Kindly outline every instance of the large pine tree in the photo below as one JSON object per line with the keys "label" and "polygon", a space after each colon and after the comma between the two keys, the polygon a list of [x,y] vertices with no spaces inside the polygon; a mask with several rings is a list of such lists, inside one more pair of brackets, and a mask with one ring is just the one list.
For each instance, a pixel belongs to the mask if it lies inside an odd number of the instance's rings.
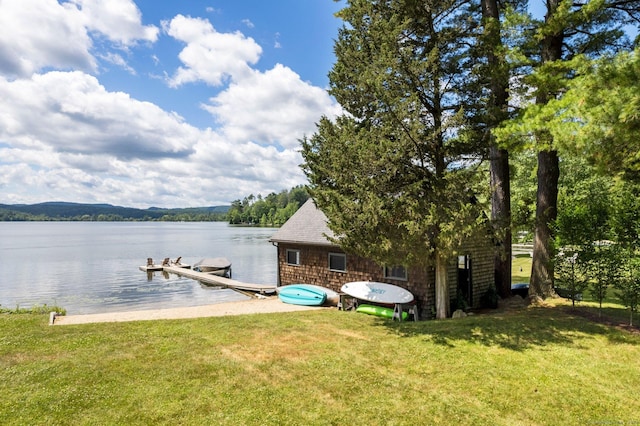
{"label": "large pine tree", "polygon": [[477,139],[467,137],[467,117],[464,110],[465,98],[473,79],[470,46],[474,45],[478,22],[472,3],[458,0],[434,0],[429,2],[414,0],[351,0],[339,14],[345,23],[335,44],[337,61],[330,73],[330,91],[346,112],[335,120],[321,119],[316,134],[303,141],[304,169],[310,181],[311,194],[328,217],[330,227],[345,250],[374,259],[382,264],[433,265],[436,271],[436,318],[443,318],[449,315],[449,297],[446,269],[448,260],[465,236],[471,233],[480,216],[473,201],[474,185],[482,180],[477,177],[478,147],[474,143]]}
{"label": "large pine tree", "polygon": [[482,19],[482,28],[478,41],[478,56],[482,65],[477,68],[479,74],[480,92],[486,95],[478,97],[481,103],[473,112],[474,119],[484,125],[483,136],[488,147],[491,194],[491,216],[499,248],[495,254],[495,277],[496,287],[501,297],[511,296],[512,227],[511,220],[511,194],[509,153],[505,146],[500,146],[490,132],[509,117],[508,98],[508,91],[510,79],[510,66],[507,60],[507,49],[503,39],[503,23],[505,10],[518,10],[523,8],[522,1],[516,0],[499,2],[498,0],[480,0]]}
{"label": "large pine tree", "polygon": [[560,174],[558,146],[567,141],[557,141],[547,122],[537,113],[545,105],[561,96],[566,89],[567,83],[575,74],[574,58],[580,54],[593,58],[607,52],[630,48],[630,44],[624,38],[624,24],[640,22],[640,2],[636,0],[611,0],[576,2],[565,0],[547,0],[544,20],[534,23],[528,42],[523,51],[528,53],[534,72],[525,80],[529,87],[534,89],[534,104],[527,108],[522,118],[504,134],[522,133],[523,128],[533,136],[538,154],[537,178],[538,182],[537,193],[533,259],[529,293],[545,297],[553,294],[553,223],[557,217],[558,197],[558,183]]}

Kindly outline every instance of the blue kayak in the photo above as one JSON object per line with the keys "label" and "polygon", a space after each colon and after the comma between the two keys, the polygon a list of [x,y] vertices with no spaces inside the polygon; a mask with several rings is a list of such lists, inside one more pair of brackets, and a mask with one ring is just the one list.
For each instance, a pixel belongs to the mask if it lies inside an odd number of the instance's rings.
{"label": "blue kayak", "polygon": [[281,301],[289,304],[311,306],[319,306],[325,303],[327,297],[326,292],[317,286],[301,284],[295,284],[279,287],[276,290]]}

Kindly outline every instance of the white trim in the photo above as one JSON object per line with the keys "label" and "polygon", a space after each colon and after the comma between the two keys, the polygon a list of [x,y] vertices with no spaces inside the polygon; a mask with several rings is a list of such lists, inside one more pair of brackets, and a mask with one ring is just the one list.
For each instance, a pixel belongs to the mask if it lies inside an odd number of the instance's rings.
{"label": "white trim", "polygon": [[[287,264],[287,265],[296,266],[300,266],[300,250],[294,249],[287,249],[286,252],[286,256],[285,260]],[[295,263],[291,263],[290,260],[290,253],[294,253],[295,255]]]}
{"label": "white trim", "polygon": [[[331,252],[329,253],[328,254],[328,267],[330,271],[337,272],[346,272],[347,270],[347,263],[346,254],[344,253],[337,253]],[[344,269],[332,269],[331,266],[331,258],[334,257],[340,257],[344,259]]]}
{"label": "white trim", "polygon": [[[383,274],[385,279],[388,279],[402,281],[408,281],[408,272],[406,266],[399,265],[389,266],[385,265],[383,268]],[[398,275],[390,275],[390,273],[396,273],[401,267],[404,272],[404,276]]]}

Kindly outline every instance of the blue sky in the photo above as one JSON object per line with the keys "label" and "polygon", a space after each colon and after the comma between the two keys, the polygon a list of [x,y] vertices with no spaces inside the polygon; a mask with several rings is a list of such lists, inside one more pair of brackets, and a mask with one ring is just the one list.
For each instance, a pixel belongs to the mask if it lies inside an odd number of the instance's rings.
{"label": "blue sky", "polygon": [[0,203],[32,203],[55,200],[146,207],[183,207],[227,204],[252,193],[265,195],[306,182],[300,168],[299,139],[315,131],[315,124],[322,115],[334,116],[341,108],[326,94],[327,74],[334,62],[333,43],[341,22],[333,15],[342,5],[331,0],[280,0],[272,2],[248,0],[171,1],[143,0],[0,0],[0,195]]}

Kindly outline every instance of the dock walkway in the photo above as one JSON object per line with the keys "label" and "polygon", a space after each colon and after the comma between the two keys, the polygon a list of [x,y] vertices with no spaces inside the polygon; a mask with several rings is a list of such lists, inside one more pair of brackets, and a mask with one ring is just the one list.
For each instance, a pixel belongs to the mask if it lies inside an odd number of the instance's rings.
{"label": "dock walkway", "polygon": [[262,294],[271,294],[276,292],[276,285],[261,284],[247,283],[227,278],[214,275],[176,266],[165,266],[161,269],[164,271],[200,281],[205,284],[222,286],[234,289],[255,292]]}

